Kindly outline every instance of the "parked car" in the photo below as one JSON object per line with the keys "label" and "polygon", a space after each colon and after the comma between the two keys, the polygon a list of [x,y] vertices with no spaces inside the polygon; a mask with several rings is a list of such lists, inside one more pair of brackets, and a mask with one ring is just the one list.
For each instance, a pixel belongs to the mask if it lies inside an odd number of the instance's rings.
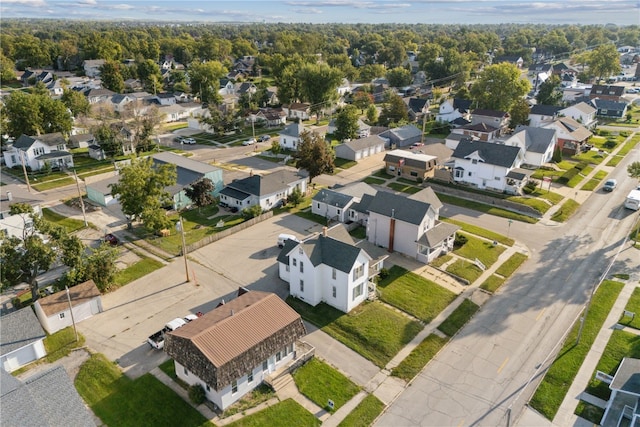
{"label": "parked car", "polygon": [[242,143],[243,146],[247,146],[254,145],[256,142],[257,141],[253,138],[247,140]]}
{"label": "parked car", "polygon": [[424,144],[420,142],[416,142],[411,145],[411,149],[420,147],[424,145]]}
{"label": "parked car", "polygon": [[272,136],[264,134],[266,135],[262,135],[258,138],[258,142],[266,142],[270,140]]}
{"label": "parked car", "polygon": [[604,184],[603,189],[604,191],[609,192],[613,191],[617,186],[617,181],[614,179],[608,179]]}
{"label": "parked car", "polygon": [[232,206],[230,209],[231,212],[233,213],[237,213],[239,210],[240,209],[236,206]]}
{"label": "parked car", "polygon": [[183,326],[188,322],[183,318],[176,318],[166,324],[164,328],[157,332],[149,336],[147,341],[151,347],[159,350],[163,349],[164,345],[164,337],[165,333],[173,331]]}
{"label": "parked car", "polygon": [[110,233],[109,233],[104,236],[104,241],[110,245],[113,246],[117,246],[119,242],[117,238],[114,234]]}
{"label": "parked car", "polygon": [[196,140],[193,138],[182,138],[184,139],[180,142],[183,144],[196,144]]}

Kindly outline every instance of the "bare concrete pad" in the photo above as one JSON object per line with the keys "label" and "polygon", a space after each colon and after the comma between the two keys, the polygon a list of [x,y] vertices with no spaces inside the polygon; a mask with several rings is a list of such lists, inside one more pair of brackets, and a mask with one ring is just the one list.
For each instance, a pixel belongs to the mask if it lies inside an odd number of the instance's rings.
{"label": "bare concrete pad", "polygon": [[374,390],[373,394],[386,405],[387,405],[394,401],[397,396],[404,391],[405,387],[404,381],[398,378],[393,377],[389,376],[383,382],[376,390]]}
{"label": "bare concrete pad", "polygon": [[479,289],[475,289],[471,295],[470,300],[479,306],[481,306],[491,298],[490,294]]}
{"label": "bare concrete pad", "polygon": [[373,393],[387,378],[389,374],[389,372],[384,370],[377,373],[365,386],[365,390],[369,393]]}

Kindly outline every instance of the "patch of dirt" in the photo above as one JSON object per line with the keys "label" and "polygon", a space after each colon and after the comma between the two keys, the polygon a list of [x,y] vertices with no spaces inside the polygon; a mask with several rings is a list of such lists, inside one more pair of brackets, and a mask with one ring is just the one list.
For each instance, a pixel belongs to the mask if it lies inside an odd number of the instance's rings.
{"label": "patch of dirt", "polygon": [[[80,200],[77,196],[76,198],[70,199],[65,201],[64,204],[70,207],[77,209],[78,211],[82,211],[82,207],[80,203]],[[98,208],[85,199],[83,199],[85,210],[85,212],[89,213],[98,210]]]}

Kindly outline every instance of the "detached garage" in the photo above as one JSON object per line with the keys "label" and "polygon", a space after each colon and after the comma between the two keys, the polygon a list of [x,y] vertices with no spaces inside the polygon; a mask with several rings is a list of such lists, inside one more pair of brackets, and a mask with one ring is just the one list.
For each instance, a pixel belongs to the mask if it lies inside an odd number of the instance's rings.
{"label": "detached garage", "polygon": [[0,318],[0,366],[6,371],[10,373],[20,368],[25,365],[46,356],[46,351],[43,341],[46,335],[32,309],[28,307],[8,314]]}
{"label": "detached garage", "polygon": [[73,311],[73,320],[77,323],[103,311],[100,292],[92,279],[69,289],[69,297],[66,291],[61,291],[46,297],[37,300],[34,306],[37,317],[46,331],[51,334],[72,325],[72,319],[69,304],[70,298]]}
{"label": "detached garage", "polygon": [[118,200],[111,195],[111,185],[116,183],[120,180],[118,175],[114,175],[114,176],[101,180],[93,182],[87,182],[86,187],[87,195],[88,199],[102,206],[107,206],[116,202]]}

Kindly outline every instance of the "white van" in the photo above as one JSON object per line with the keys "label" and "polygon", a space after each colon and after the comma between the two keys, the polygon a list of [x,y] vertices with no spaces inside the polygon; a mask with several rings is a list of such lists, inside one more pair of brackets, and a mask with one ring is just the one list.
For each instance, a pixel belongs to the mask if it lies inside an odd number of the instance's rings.
{"label": "white van", "polygon": [[636,211],[640,209],[640,189],[635,189],[637,190],[632,190],[628,195],[625,200],[624,206],[629,209],[636,210]]}
{"label": "white van", "polygon": [[283,247],[287,239],[288,240],[292,240],[296,242],[300,242],[296,236],[289,234],[281,234],[278,236],[277,243],[278,247],[281,248]]}

